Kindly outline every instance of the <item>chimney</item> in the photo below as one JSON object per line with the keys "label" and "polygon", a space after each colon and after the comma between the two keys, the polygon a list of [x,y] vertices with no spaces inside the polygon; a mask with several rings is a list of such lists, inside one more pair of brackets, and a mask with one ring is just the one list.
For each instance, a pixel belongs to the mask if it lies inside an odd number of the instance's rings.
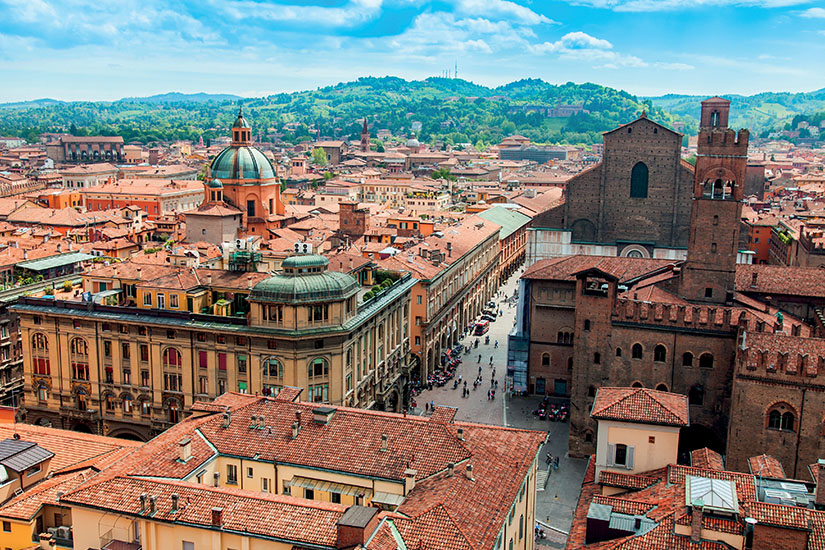
{"label": "chimney", "polygon": [[354,505],[347,509],[345,513],[341,516],[336,525],[337,531],[335,548],[342,550],[363,546],[372,535],[378,526],[379,520],[379,511],[377,508]]}
{"label": "chimney", "polygon": [[39,548],[42,550],[50,550],[54,548],[56,542],[53,535],[49,533],[40,533],[38,539],[39,537]]}
{"label": "chimney", "polygon": [[818,467],[815,494],[815,503],[819,509],[820,506],[825,506],[825,459],[820,459],[817,461]]}
{"label": "chimney", "polygon": [[24,250],[23,258],[24,260],[28,260],[28,250]]}
{"label": "chimney", "polygon": [[474,481],[473,472],[473,466],[470,462],[466,467],[465,474],[468,480],[473,481]]}
{"label": "chimney", "polygon": [[458,428],[457,432],[457,436],[460,441],[464,441],[465,440],[464,436],[464,432],[463,428]]}
{"label": "chimney", "polygon": [[60,253],[62,252],[62,243],[58,243],[57,246],[57,252]]}
{"label": "chimney", "polygon": [[177,512],[179,507],[179,497],[177,493],[173,493],[171,496],[171,511],[173,512]]}
{"label": "chimney", "polygon": [[261,430],[265,428],[265,416],[263,415],[259,415],[258,418],[258,429]]}
{"label": "chimney", "polygon": [[313,421],[316,423],[326,425],[328,424],[335,413],[335,408],[331,407],[317,407],[313,409]]}
{"label": "chimney", "polygon": [[216,488],[217,487],[219,486],[220,472],[214,472],[213,475],[213,484]]}
{"label": "chimney", "polygon": [[417,470],[407,468],[404,472],[404,493],[405,495],[412,491],[416,484]]}
{"label": "chimney", "polygon": [[452,477],[454,474],[454,467],[455,467],[454,463],[450,462],[447,467],[447,477]]}
{"label": "chimney", "polygon": [[230,425],[231,421],[231,412],[227,409],[223,414],[223,422],[222,427],[227,429]]}
{"label": "chimney", "polygon": [[223,509],[220,507],[213,507],[211,510],[211,522],[212,526],[218,527],[222,527],[222,522],[223,524],[222,517]]}
{"label": "chimney", "polygon": [[178,442],[179,448],[179,459],[181,462],[185,462],[189,460],[192,456],[191,451],[191,438],[186,438]]}
{"label": "chimney", "polygon": [[448,257],[451,257],[452,255],[452,242],[448,241],[447,244]]}
{"label": "chimney", "polygon": [[154,514],[157,510],[156,505],[157,496],[153,495],[149,497],[150,507],[150,514]]}
{"label": "chimney", "polygon": [[210,273],[208,273],[206,278],[207,284],[211,286],[212,284],[212,274]]}
{"label": "chimney", "polygon": [[381,437],[381,450],[382,452],[386,452],[388,448],[388,438],[387,434],[382,434]]}
{"label": "chimney", "polygon": [[251,420],[250,429],[256,429],[257,427],[257,415],[251,415]]}
{"label": "chimney", "polygon": [[141,267],[137,267],[137,279],[140,280],[142,279],[142,269]]}
{"label": "chimney", "polygon": [[144,513],[146,509],[146,505],[148,497],[146,493],[141,493],[140,497],[140,508],[139,513]]}
{"label": "chimney", "polygon": [[351,257],[349,259],[349,270],[352,271],[353,267],[353,261]]}
{"label": "chimney", "polygon": [[701,540],[702,523],[704,502],[700,499],[693,502],[691,516],[691,529],[690,540],[695,543],[699,543]]}
{"label": "chimney", "polygon": [[300,431],[301,427],[300,423],[296,420],[292,425],[292,440],[296,439]]}

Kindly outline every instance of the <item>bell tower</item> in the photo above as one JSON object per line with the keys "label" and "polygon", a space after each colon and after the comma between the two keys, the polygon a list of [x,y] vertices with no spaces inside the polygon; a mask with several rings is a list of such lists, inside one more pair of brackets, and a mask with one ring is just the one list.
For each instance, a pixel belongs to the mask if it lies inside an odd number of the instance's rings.
{"label": "bell tower", "polygon": [[733,297],[747,160],[749,131],[741,128],[738,133],[728,127],[730,101],[715,96],[702,102],[697,148],[690,229],[687,259],[683,266],[680,282],[680,296],[692,301],[718,303],[729,303]]}
{"label": "bell tower", "polygon": [[370,152],[370,135],[367,122],[367,118],[364,116],[363,127],[360,136],[360,152]]}

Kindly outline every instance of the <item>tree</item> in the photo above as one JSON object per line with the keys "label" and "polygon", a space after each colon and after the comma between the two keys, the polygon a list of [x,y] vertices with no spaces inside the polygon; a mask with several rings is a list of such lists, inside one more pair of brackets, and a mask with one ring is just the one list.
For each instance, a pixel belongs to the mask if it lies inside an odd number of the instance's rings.
{"label": "tree", "polygon": [[432,172],[431,177],[434,179],[444,179],[450,181],[455,181],[456,177],[451,174],[450,169],[446,167],[442,167]]}
{"label": "tree", "polygon": [[325,151],[321,148],[316,147],[312,152],[311,159],[312,163],[321,166],[326,166],[328,163],[328,159]]}

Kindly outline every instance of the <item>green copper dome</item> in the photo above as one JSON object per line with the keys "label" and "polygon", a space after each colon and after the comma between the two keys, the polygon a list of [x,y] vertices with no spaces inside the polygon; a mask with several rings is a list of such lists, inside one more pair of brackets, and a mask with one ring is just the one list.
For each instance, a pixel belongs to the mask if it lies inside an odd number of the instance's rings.
{"label": "green copper dome", "polygon": [[250,301],[284,303],[288,304],[339,301],[346,299],[357,293],[358,287],[356,279],[349,275],[341,272],[326,271],[329,262],[326,257],[315,255],[298,255],[286,258],[282,263],[284,273],[275,275],[262,281],[254,286],[249,297]]}
{"label": "green copper dome", "polygon": [[218,178],[214,178],[207,184],[209,188],[218,189],[218,188],[222,188],[223,186],[222,182]]}
{"label": "green copper dome", "polygon": [[213,178],[218,178],[231,180],[244,179],[258,180],[275,178],[276,174],[269,159],[259,150],[250,146],[233,145],[226,148],[213,159],[210,167]]}

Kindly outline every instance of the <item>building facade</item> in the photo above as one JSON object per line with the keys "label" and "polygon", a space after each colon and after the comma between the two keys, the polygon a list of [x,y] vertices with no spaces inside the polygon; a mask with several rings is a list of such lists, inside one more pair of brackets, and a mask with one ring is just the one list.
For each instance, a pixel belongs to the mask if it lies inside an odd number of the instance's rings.
{"label": "building facade", "polygon": [[[194,401],[212,398],[228,391],[274,396],[285,386],[303,387],[313,402],[399,410],[408,367],[410,290],[414,283],[407,275],[377,299],[357,303],[358,284],[350,275],[327,271],[328,260],[319,256],[297,256],[283,260],[283,272],[268,278],[265,274],[172,268],[174,273],[144,271],[140,267],[128,274],[123,263],[116,278],[110,272],[91,274],[87,280],[95,300],[85,303],[28,298],[13,308],[20,318],[24,353],[25,389],[24,416],[29,423],[50,424],[78,430],[146,439],[186,417]],[[132,305],[108,305],[112,296]]]}

